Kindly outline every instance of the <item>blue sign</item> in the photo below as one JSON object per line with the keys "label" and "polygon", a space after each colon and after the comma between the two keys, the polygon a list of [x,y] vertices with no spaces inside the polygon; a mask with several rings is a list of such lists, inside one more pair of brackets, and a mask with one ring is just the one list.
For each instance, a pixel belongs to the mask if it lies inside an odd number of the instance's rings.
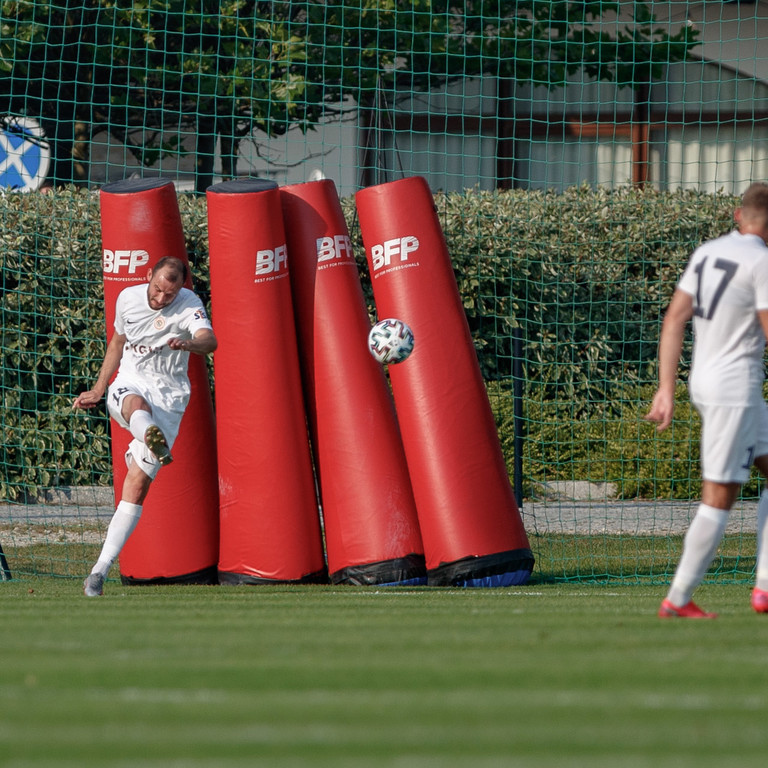
{"label": "blue sign", "polygon": [[50,147],[42,127],[34,119],[23,117],[5,116],[0,119],[0,187],[25,192],[37,190],[46,179],[50,162]]}

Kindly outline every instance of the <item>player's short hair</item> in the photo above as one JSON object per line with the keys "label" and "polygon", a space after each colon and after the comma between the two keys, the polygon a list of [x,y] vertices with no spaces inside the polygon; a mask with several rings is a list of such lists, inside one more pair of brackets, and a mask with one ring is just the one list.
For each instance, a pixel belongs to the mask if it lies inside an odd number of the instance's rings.
{"label": "player's short hair", "polygon": [[186,263],[181,258],[170,256],[164,256],[155,264],[152,270],[154,275],[163,268],[169,269],[176,277],[181,276],[183,284],[187,281],[189,271]]}
{"label": "player's short hair", "polygon": [[751,184],[743,194],[741,208],[752,215],[757,215],[763,217],[768,217],[768,184],[761,182],[756,182]]}

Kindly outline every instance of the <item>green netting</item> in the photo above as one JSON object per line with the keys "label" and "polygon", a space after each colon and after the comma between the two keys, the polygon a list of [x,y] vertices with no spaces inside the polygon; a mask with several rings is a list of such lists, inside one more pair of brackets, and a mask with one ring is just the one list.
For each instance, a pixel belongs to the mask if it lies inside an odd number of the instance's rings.
{"label": "green netting", "polygon": [[[223,179],[252,175],[286,184],[330,177],[342,195],[366,290],[370,290],[351,195],[362,187],[419,173],[433,188],[509,468],[537,560],[535,578],[667,581],[699,493],[697,417],[687,403],[683,369],[676,425],[660,437],[642,419],[653,391],[660,317],[686,257],[698,242],[728,230],[737,195],[752,181],[768,177],[768,55],[759,43],[768,33],[768,14],[757,3],[514,2],[246,2],[12,2],[0,0],[0,213],[2,430],[0,542],[13,574],[81,575],[92,561],[113,507],[107,416],[71,413],[71,397],[94,378],[105,347],[98,200],[92,193],[105,183],[133,176],[169,178],[177,187],[197,291],[208,297],[205,188]],[[757,478],[745,487],[712,575],[720,580],[749,580],[754,567]]]}

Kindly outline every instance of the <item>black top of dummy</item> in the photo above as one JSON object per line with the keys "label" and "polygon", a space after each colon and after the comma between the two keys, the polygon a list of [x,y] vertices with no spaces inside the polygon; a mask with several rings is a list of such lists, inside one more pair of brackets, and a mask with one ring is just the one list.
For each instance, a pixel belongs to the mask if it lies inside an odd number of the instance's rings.
{"label": "black top of dummy", "polygon": [[206,191],[213,193],[251,193],[269,190],[277,188],[278,184],[274,181],[265,179],[251,178],[243,178],[220,182],[208,187]]}
{"label": "black top of dummy", "polygon": [[141,192],[161,187],[172,183],[170,180],[161,178],[130,178],[106,184],[101,189],[106,192],[119,194],[122,193],[132,193]]}

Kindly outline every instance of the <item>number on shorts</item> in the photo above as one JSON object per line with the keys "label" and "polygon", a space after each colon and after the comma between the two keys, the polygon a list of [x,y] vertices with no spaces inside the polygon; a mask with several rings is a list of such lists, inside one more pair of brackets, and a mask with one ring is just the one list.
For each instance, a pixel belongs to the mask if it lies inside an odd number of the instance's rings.
{"label": "number on shorts", "polygon": [[722,271],[722,274],[713,296],[708,310],[705,309],[701,300],[701,290],[703,278],[703,273],[709,257],[704,257],[700,263],[695,266],[694,270],[697,275],[696,305],[694,311],[695,315],[704,319],[711,320],[717,307],[727,286],[733,278],[738,268],[738,264],[729,260],[719,258],[714,261],[714,268]]}

